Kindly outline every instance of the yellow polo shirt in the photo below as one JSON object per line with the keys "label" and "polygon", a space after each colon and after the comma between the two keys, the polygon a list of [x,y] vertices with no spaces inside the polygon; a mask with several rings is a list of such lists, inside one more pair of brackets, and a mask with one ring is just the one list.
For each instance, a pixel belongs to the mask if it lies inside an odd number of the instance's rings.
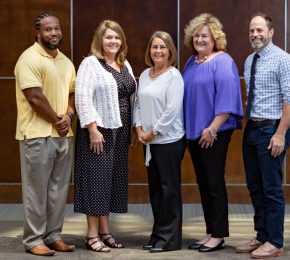
{"label": "yellow polo shirt", "polygon": [[[15,69],[16,90],[17,116],[16,139],[21,140],[42,137],[59,137],[58,133],[53,125],[40,117],[31,107],[21,90],[33,87],[40,87],[45,97],[46,97],[52,108],[58,115],[67,113],[69,93],[74,92],[75,76],[75,71],[74,66],[70,60],[65,55],[59,51],[56,57],[54,58],[47,53],[37,42],[35,44],[23,52],[17,62]],[[73,134],[71,128],[67,136],[72,136]]]}

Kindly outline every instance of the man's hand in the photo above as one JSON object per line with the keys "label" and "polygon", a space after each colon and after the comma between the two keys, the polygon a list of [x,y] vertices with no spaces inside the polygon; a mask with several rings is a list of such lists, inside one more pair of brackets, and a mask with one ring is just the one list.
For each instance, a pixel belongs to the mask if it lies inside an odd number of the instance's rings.
{"label": "man's hand", "polygon": [[267,149],[271,150],[271,154],[273,157],[277,157],[278,156],[283,152],[285,144],[285,136],[277,133],[277,131],[272,137],[270,141],[269,146],[268,145]]}
{"label": "man's hand", "polygon": [[59,121],[58,122],[54,124],[57,131],[60,136],[62,137],[66,136],[69,131],[69,129],[71,124],[71,120],[68,114],[63,114],[58,116]]}

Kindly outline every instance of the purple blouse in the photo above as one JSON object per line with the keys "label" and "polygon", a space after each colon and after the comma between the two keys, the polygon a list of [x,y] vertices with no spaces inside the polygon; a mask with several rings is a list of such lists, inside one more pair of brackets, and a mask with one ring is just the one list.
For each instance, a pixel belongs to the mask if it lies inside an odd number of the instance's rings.
{"label": "purple blouse", "polygon": [[185,66],[183,73],[183,77],[185,86],[184,99],[184,120],[187,139],[198,139],[200,136],[202,131],[210,125],[216,115],[224,113],[230,113],[230,116],[218,131],[241,128],[241,121],[243,117],[243,112],[241,94],[240,82],[238,70],[236,65],[232,58],[227,53],[222,52],[208,62],[197,64],[194,61],[194,56],[190,57]]}

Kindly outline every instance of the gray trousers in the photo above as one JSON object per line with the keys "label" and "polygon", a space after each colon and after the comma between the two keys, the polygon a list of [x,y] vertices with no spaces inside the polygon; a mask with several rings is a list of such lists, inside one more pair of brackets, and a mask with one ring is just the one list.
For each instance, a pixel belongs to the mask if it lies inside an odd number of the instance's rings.
{"label": "gray trousers", "polygon": [[22,181],[22,191],[24,214],[24,226],[23,243],[26,250],[43,243],[48,244],[61,239],[60,234],[62,230],[64,216],[64,212],[72,168],[73,140],[71,137],[59,137],[55,138],[49,137],[41,138],[26,139],[20,142],[21,175]]}

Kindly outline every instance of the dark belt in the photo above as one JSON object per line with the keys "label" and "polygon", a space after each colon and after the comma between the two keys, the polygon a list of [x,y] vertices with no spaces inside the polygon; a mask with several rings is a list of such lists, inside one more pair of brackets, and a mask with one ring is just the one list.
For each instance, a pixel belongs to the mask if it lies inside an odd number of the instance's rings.
{"label": "dark belt", "polygon": [[280,121],[281,120],[272,120],[268,119],[266,120],[259,121],[249,120],[248,123],[249,125],[255,128],[260,128],[265,126],[274,125],[278,125]]}

